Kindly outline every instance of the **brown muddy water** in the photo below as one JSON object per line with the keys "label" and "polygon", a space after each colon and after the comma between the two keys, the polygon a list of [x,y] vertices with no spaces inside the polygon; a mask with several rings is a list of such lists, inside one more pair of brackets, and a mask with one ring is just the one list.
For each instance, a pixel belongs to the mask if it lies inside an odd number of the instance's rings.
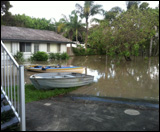
{"label": "brown muddy water", "polygon": [[[159,57],[149,58],[151,59],[145,59],[141,57],[132,58],[134,59],[130,62],[122,61],[120,63],[115,59],[110,59],[105,56],[81,56],[79,57],[71,57],[69,60],[65,61],[59,61],[37,62],[25,62],[22,64],[26,66],[31,64],[48,65],[56,64],[67,65],[81,66],[86,67],[85,73],[89,75],[93,75],[94,77],[94,83],[91,84],[86,86],[81,87],[70,93],[74,94],[83,95],[87,95],[105,97],[121,98],[138,99],[150,100],[159,101]],[[30,72],[25,70],[25,81],[27,84],[32,82],[28,79],[30,75],[35,74],[34,72]]]}

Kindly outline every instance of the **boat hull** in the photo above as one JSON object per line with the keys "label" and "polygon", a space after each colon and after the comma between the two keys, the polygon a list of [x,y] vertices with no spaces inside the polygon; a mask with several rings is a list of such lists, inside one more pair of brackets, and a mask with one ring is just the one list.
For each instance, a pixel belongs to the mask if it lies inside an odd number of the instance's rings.
{"label": "boat hull", "polygon": [[29,67],[25,69],[29,70],[28,71],[38,72],[41,73],[45,73],[58,72],[72,72],[79,73],[83,73],[84,69],[83,67],[72,67],[74,68],[70,67],[64,68],[66,67],[62,68],[64,67],[60,68],[50,68],[43,70],[41,69],[43,68],[39,68]]}
{"label": "boat hull", "polygon": [[[83,74],[75,73],[67,73],[62,75],[62,73],[60,74],[61,73],[56,73],[52,76],[53,73],[48,73],[48,76],[47,73],[41,73],[41,75],[39,74],[30,76],[30,79],[32,83],[37,89],[41,89],[46,90],[57,88],[67,88],[76,87],[80,86],[87,85],[93,82],[93,78],[95,77],[92,76]],[[45,75],[41,76],[42,74],[46,74],[46,78],[45,76],[44,78]],[[64,77],[65,76],[67,77]]]}

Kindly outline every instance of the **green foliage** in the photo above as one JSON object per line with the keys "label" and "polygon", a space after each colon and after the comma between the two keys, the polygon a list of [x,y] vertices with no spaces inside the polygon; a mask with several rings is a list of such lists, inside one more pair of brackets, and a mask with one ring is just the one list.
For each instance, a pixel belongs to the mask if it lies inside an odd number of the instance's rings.
{"label": "green foliage", "polygon": [[87,47],[88,42],[87,44],[88,36],[88,21],[90,16],[93,16],[97,14],[103,14],[104,10],[102,9],[102,5],[96,4],[94,4],[94,1],[85,1],[84,4],[83,8],[81,5],[77,4],[76,5],[77,10],[75,11],[79,13],[81,18],[85,18],[86,20],[86,27],[85,42],[85,47]]}
{"label": "green foliage", "polygon": [[12,6],[9,1],[1,1],[1,16],[7,13],[8,13],[9,10]]}
{"label": "green foliage", "polygon": [[65,52],[61,53],[63,54],[57,53],[49,53],[49,58],[51,59],[55,59],[53,60],[57,59],[55,60],[62,60],[60,59],[64,60],[69,59],[69,55]]}
{"label": "green foliage", "polygon": [[64,53],[61,54],[61,58],[62,60],[69,59],[69,55],[68,54],[64,52]]}
{"label": "green foliage", "polygon": [[49,20],[44,19],[46,18],[35,18],[28,16],[24,15],[26,14],[20,15],[21,14],[16,15],[12,15],[10,14],[9,16],[9,13],[6,17],[6,15],[1,17],[3,18],[2,19],[3,25],[10,26],[24,27],[29,28],[37,29],[46,30],[50,30],[55,31],[55,27],[53,23],[52,24],[51,19]]}
{"label": "green foliage", "polygon": [[77,56],[89,55],[93,55],[97,54],[97,53],[95,49],[87,48],[86,49],[81,46],[80,46],[76,48],[74,47],[72,47],[73,53]]}
{"label": "green foliage", "polygon": [[[150,39],[153,38],[156,40],[159,37],[155,38],[155,34],[160,31],[155,29],[159,27],[159,12],[158,14],[159,9],[154,9],[148,8],[148,4],[143,4],[140,9],[136,8],[131,8],[125,12],[123,12],[117,16],[114,16],[114,19],[109,19],[109,18],[103,21],[97,26],[93,28],[91,28],[89,33],[88,42],[89,42],[91,47],[96,49],[98,53],[98,51],[106,51],[106,54],[110,56],[123,56],[128,59],[132,56],[138,56],[140,52],[148,52],[150,47]],[[159,54],[159,49],[158,51],[155,47],[159,48],[159,41],[154,41],[158,43],[155,43],[152,47],[156,54]]]}
{"label": "green foliage", "polygon": [[24,52],[17,52],[16,56],[15,54],[14,56],[15,60],[22,62],[24,62],[23,53]]}
{"label": "green foliage", "polygon": [[59,28],[61,29],[61,26],[63,26],[63,30],[62,31],[64,35],[65,36],[73,40],[74,36],[77,42],[78,40],[78,36],[82,36],[82,32],[81,34],[80,30],[84,29],[85,24],[80,21],[82,20],[78,20],[78,16],[76,12],[73,10],[71,13],[71,15],[69,15],[69,19],[66,19],[68,18],[64,15],[63,14],[64,18],[61,19],[62,24],[59,24],[58,27]]}
{"label": "green foliage", "polygon": [[56,59],[56,57],[55,53],[49,53],[49,58],[52,59]]}
{"label": "green foliage", "polygon": [[[32,84],[26,84],[25,87],[25,101],[26,103],[40,100],[49,98],[55,96],[62,95],[72,91],[78,88],[79,87],[66,88],[62,88],[60,89],[56,88],[52,90],[39,90],[35,88]],[[17,95],[18,92],[17,91],[17,86],[15,86],[16,97],[17,100],[18,93]],[[9,89],[11,94],[11,88],[11,87]],[[14,93],[13,91],[12,94],[14,95]],[[15,97],[15,96],[12,96],[14,97]]]}
{"label": "green foliage", "polygon": [[25,101],[26,103],[40,100],[49,98],[54,96],[63,95],[74,90],[78,88],[79,87],[75,88],[66,88],[62,89],[64,88],[59,89],[57,88],[56,90],[56,88],[52,90],[40,90],[36,89],[33,85],[29,84],[25,85]]}
{"label": "green foliage", "polygon": [[85,49],[83,48],[78,48],[72,47],[73,52],[76,56],[87,55],[85,53]]}
{"label": "green foliage", "polygon": [[47,53],[42,51],[39,51],[35,53],[31,56],[31,60],[38,61],[47,61],[49,57]]}

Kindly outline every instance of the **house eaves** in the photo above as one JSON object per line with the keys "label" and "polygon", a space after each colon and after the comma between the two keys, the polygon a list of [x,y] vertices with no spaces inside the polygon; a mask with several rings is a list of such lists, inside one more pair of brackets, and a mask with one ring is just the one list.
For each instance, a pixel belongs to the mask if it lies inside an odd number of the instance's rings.
{"label": "house eaves", "polygon": [[64,44],[74,44],[76,43],[72,41],[70,42],[59,41],[45,40],[30,40],[16,39],[11,39],[1,38],[2,41],[11,42],[9,41],[14,42],[27,42],[40,43],[51,43]]}

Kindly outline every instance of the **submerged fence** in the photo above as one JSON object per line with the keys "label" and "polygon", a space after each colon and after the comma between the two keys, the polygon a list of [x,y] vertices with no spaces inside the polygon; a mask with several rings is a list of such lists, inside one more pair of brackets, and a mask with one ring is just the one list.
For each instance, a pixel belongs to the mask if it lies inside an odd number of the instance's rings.
{"label": "submerged fence", "polygon": [[24,81],[24,66],[22,66],[18,65],[18,64],[13,57],[9,52],[1,40],[1,91],[7,100],[12,109],[14,113],[18,119],[20,123],[20,127],[21,131],[25,131],[26,129],[25,108],[25,98]]}

